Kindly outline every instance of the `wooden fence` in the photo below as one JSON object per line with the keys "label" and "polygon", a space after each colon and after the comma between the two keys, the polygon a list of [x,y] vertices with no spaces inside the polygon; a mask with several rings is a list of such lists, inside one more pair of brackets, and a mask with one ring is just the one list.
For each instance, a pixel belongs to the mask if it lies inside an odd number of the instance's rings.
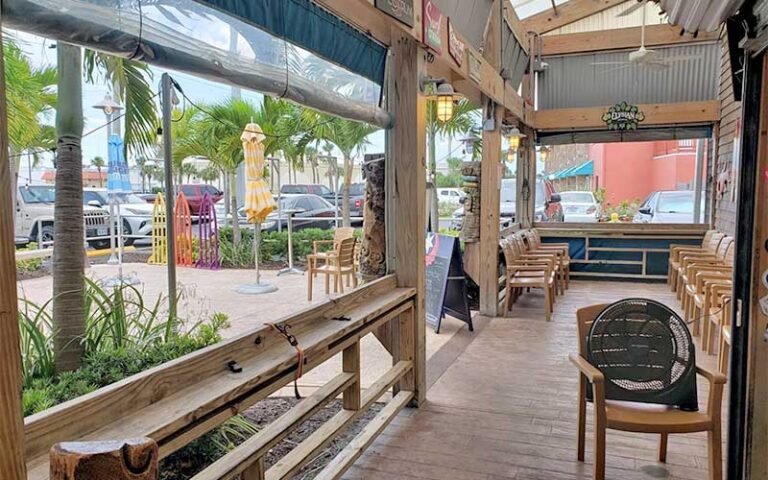
{"label": "wooden fence", "polygon": [[[266,326],[175,360],[27,418],[25,422],[28,479],[76,480],[138,478],[152,480],[153,476],[139,476],[135,467],[124,466],[130,458],[123,445],[127,439],[145,438],[157,446],[154,462],[165,457],[293,381],[300,367],[306,373],[341,352],[343,357],[342,372],[255,435],[195,476],[194,480],[245,479],[282,479],[296,473],[334,438],[391,389],[393,393],[386,404],[352,441],[317,477],[323,479],[339,478],[392,419],[413,398],[416,349],[415,288],[397,288],[394,276],[389,276],[275,323],[278,328]],[[343,397],[343,409],[269,469],[264,468],[264,456],[297,426],[339,395]],[[360,389],[360,339],[375,332],[387,338],[394,365],[365,391]],[[85,462],[95,450],[107,459],[124,458],[117,462]],[[52,466],[64,465],[73,476],[48,476]],[[137,476],[121,476],[110,471],[116,465]],[[106,445],[59,442],[112,441]],[[75,475],[77,462],[89,465]],[[139,458],[149,459],[148,449]]]}

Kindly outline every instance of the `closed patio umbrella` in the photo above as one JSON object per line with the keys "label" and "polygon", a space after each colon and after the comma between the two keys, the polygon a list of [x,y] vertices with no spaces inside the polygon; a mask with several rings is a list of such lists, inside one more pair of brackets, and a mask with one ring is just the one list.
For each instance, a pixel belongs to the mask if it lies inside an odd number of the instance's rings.
{"label": "closed patio umbrella", "polygon": [[[114,258],[115,243],[117,243],[117,250],[118,278],[106,278],[102,283],[106,286],[113,286],[121,284],[134,284],[139,283],[137,278],[132,277],[126,280],[123,276],[122,262],[123,258],[122,224],[119,195],[132,192],[128,167],[124,152],[124,144],[122,139],[119,135],[112,133],[108,139],[107,190],[109,199],[110,215],[110,240]],[[114,263],[114,259],[110,257],[110,263]],[[115,223],[117,227],[117,233],[115,236]]]}
{"label": "closed patio umbrella", "polygon": [[[248,222],[254,224],[254,250],[256,274],[256,284],[243,285],[237,289],[239,293],[266,293],[278,290],[275,285],[260,283],[259,259],[258,254],[261,237],[261,224],[271,212],[277,208],[263,175],[265,162],[263,141],[265,136],[260,126],[254,123],[248,123],[241,136],[243,147],[246,177],[245,192],[245,210]],[[238,217],[235,213],[235,222]]]}

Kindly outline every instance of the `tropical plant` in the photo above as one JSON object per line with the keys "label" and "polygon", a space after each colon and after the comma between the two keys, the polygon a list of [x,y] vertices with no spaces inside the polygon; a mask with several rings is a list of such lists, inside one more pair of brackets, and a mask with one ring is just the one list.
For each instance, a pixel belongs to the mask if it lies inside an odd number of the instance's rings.
{"label": "tropical plant", "polygon": [[155,142],[156,111],[148,66],[142,63],[87,50],[84,63],[81,48],[59,41],[57,49],[58,82],[57,91],[66,93],[58,98],[56,121],[57,148],[54,226],[55,247],[53,257],[53,273],[54,295],[52,307],[56,371],[75,370],[80,366],[84,351],[81,340],[85,332],[85,324],[83,226],[81,219],[83,215],[82,188],[82,154],[81,143],[83,131],[82,93],[83,64],[87,81],[92,82],[98,77],[106,80],[114,97],[125,105],[125,144],[127,152],[141,153]]}
{"label": "tropical plant", "polygon": [[219,179],[220,175],[220,171],[214,164],[210,164],[201,170],[200,169],[199,175],[200,179],[209,184]]}
{"label": "tropical plant", "polygon": [[448,167],[448,172],[446,173],[438,172],[436,176],[436,186],[439,188],[456,188],[460,187],[462,182],[461,177],[461,159],[455,157],[451,157],[446,160]]}
{"label": "tropical plant", "polygon": [[334,117],[329,123],[318,128],[318,134],[333,144],[341,151],[343,159],[344,178],[342,193],[342,217],[344,226],[350,226],[349,197],[349,189],[352,181],[353,165],[353,154],[360,154],[368,143],[367,137],[379,128],[363,123]]}
{"label": "tropical plant", "polygon": [[92,158],[90,163],[92,167],[96,168],[98,173],[99,179],[99,187],[103,187],[102,169],[106,166],[106,162],[102,156],[96,156]]}

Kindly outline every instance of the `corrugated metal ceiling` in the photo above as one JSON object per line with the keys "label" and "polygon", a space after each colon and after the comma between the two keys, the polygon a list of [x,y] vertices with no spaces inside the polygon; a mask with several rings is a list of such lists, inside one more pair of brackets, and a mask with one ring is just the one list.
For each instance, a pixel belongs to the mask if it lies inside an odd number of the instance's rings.
{"label": "corrugated metal ceiling", "polygon": [[629,65],[625,66],[593,65],[598,62],[624,62],[628,60],[629,51],[600,52],[591,54],[544,57],[550,67],[538,79],[538,104],[540,109],[575,108],[610,105],[623,101],[634,103],[670,103],[712,100],[717,98],[717,94],[720,60],[720,46],[716,43],[696,44],[655,48],[664,58],[691,57],[695,58],[672,63],[667,69],[655,70],[645,66]]}

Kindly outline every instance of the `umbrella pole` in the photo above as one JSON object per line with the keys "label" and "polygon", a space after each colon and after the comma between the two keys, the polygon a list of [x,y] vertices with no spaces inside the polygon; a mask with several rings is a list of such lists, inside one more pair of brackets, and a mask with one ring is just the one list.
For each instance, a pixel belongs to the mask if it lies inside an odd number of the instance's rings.
{"label": "umbrella pole", "polygon": [[256,284],[261,284],[260,277],[259,254],[260,245],[261,241],[261,233],[260,222],[254,222],[254,239],[253,243],[255,263],[256,279]]}
{"label": "umbrella pole", "polygon": [[274,292],[278,290],[277,286],[269,283],[262,283],[260,277],[259,254],[259,249],[261,241],[261,222],[258,221],[253,222],[254,232],[253,242],[254,256],[254,263],[256,274],[256,282],[252,284],[248,284],[242,285],[236,288],[236,293],[247,294],[261,294]]}

